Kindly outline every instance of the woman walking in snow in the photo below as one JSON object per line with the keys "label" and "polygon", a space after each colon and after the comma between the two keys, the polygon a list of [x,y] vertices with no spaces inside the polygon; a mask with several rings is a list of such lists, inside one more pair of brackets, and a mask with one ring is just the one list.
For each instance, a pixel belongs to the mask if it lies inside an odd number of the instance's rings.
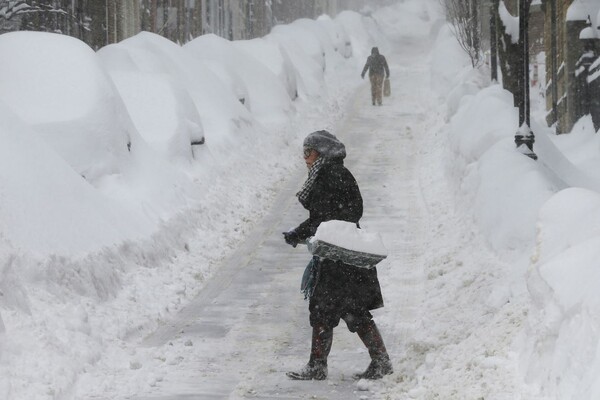
{"label": "woman walking in snow", "polygon": [[[376,269],[363,269],[337,261],[313,257],[312,262],[312,284],[305,292],[309,298],[310,324],[313,328],[311,352],[308,364],[301,370],[287,373],[289,378],[299,380],[324,380],[328,375],[327,362],[333,339],[333,328],[339,324],[340,319],[344,320],[351,332],[356,332],[369,351],[371,362],[365,372],[355,375],[355,379],[379,379],[393,372],[392,365],[382,338],[372,317],[370,311],[384,306]],[[356,180],[343,163],[346,153],[344,144],[329,132],[323,130],[310,133],[304,140],[304,159],[309,170],[308,177],[302,188],[297,194],[299,201],[309,212],[309,217],[294,229],[283,233],[286,242],[294,247],[314,235],[320,223],[331,220],[342,220],[358,224],[363,212],[362,198]]]}

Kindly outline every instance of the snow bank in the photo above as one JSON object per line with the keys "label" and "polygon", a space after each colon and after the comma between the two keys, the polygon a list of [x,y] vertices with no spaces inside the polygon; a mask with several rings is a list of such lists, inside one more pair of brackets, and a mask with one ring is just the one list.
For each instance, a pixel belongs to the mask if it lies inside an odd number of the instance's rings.
{"label": "snow bank", "polygon": [[324,33],[314,20],[296,20],[290,24],[284,25],[275,25],[272,29],[270,34],[284,36],[298,44],[299,48],[302,49],[305,54],[316,63],[323,72],[326,70],[326,50],[323,43],[320,39],[315,31],[321,30],[320,35]]}
{"label": "snow bank", "polygon": [[544,170],[540,165],[514,151],[515,128],[518,124],[516,111],[512,105],[512,95],[495,85],[478,92],[475,96],[465,95],[460,100],[460,108],[450,121],[448,132],[453,152],[450,160],[457,184],[464,199],[463,203],[474,216],[478,225],[489,241],[491,246],[500,254],[516,254],[519,258],[531,248],[535,234],[535,224],[539,207],[556,191],[556,186],[551,179],[545,176]]}
{"label": "snow bank", "polygon": [[[246,108],[239,102],[239,93],[210,69],[204,62],[183,49],[178,45],[158,35],[146,32],[141,33],[118,44],[107,46],[99,50],[98,55],[128,104],[128,108],[150,106],[154,98],[154,107],[160,107],[161,98],[141,96],[145,91],[152,92],[159,88],[136,88],[136,79],[156,79],[169,87],[164,89],[169,92],[173,101],[177,101],[171,109],[170,118],[163,112],[153,113],[145,119],[139,112],[134,117],[140,127],[142,135],[148,130],[156,130],[158,124],[168,123],[171,127],[171,136],[176,128],[180,133],[174,136],[186,138],[181,149],[189,157],[194,153],[206,152],[204,147],[210,147],[210,153],[218,159],[226,160],[231,153],[231,149],[245,144],[247,139],[252,138],[253,118]],[[201,148],[197,145],[204,137],[209,145]],[[131,74],[136,74],[139,78],[127,79]],[[197,143],[191,147],[190,153],[190,143]],[[138,104],[144,102],[149,104]]]}
{"label": "snow bank", "polygon": [[42,140],[0,102],[0,119],[3,123],[0,128],[0,179],[2,190],[0,198],[0,237],[22,252],[45,256],[53,253],[82,254],[132,238],[134,239],[152,227],[136,212],[113,203],[78,174]]}
{"label": "snow bank", "polygon": [[296,70],[296,78],[298,95],[301,99],[306,100],[323,95],[321,89],[324,83],[324,68],[314,58],[309,56],[297,40],[297,36],[289,36],[285,32],[295,32],[295,29],[288,29],[281,27],[282,28],[275,27],[269,34],[265,36],[265,40],[280,47],[284,57],[288,58]]}
{"label": "snow bank", "polygon": [[212,34],[201,36],[187,43],[183,48],[195,57],[213,62],[213,68],[231,70],[230,75],[240,77],[248,92],[247,106],[257,120],[264,124],[280,124],[290,117],[293,110],[293,105],[285,88],[271,71],[256,60],[238,49],[229,41]]}
{"label": "snow bank", "polygon": [[[371,48],[375,46],[379,46],[384,37],[383,35],[376,38],[375,34],[368,28],[366,24],[371,18],[362,16],[354,12],[348,11],[343,11],[335,17],[336,23],[340,26],[342,30],[349,39],[351,44],[353,57],[356,62],[357,69],[361,71],[365,61],[371,52]],[[381,46],[382,53],[384,53],[384,46]]]}
{"label": "snow bank", "polygon": [[550,136],[550,139],[554,145],[561,149],[561,154],[580,170],[588,174],[589,178],[595,180],[599,180],[600,176],[600,172],[593,168],[600,163],[600,154],[597,149],[600,149],[600,138],[595,132],[591,116],[588,115],[581,118],[574,126],[571,132],[567,135]]}
{"label": "snow bank", "polygon": [[255,59],[262,64],[278,77],[280,83],[284,85],[289,96],[292,101],[296,99],[298,95],[297,78],[298,72],[294,66],[286,52],[282,49],[278,43],[273,43],[268,41],[264,38],[258,38],[250,40],[244,40],[234,41],[233,45]]}
{"label": "snow bank", "polygon": [[431,74],[432,72],[432,84],[436,89],[442,98],[447,98],[448,112],[450,117],[456,112],[460,103],[460,99],[467,94],[475,94],[481,87],[474,86],[466,77],[470,77],[475,73],[472,69],[471,64],[453,35],[448,25],[443,25],[439,31],[434,45],[436,50],[432,52]]}
{"label": "snow bank", "polygon": [[[518,125],[518,115],[512,106],[513,100],[512,95],[497,85],[482,89],[478,87],[478,92],[472,96],[465,94],[460,98],[457,106],[459,110],[450,121],[450,130],[449,134],[452,141],[456,145],[455,151],[464,158],[465,163],[469,164],[479,159],[494,145],[501,140],[514,138],[514,127]],[[480,116],[486,119],[486,124],[481,124],[481,119],[472,116]]]}
{"label": "snow bank", "polygon": [[589,116],[580,119],[570,134],[544,137],[540,144],[546,155],[546,164],[553,174],[559,175],[565,189],[559,191],[546,202],[540,210],[537,225],[536,244],[527,281],[533,304],[529,316],[528,322],[521,339],[522,364],[526,380],[544,394],[561,398],[594,399],[600,395],[600,382],[597,377],[599,372],[600,360],[597,353],[597,344],[600,339],[600,320],[598,316],[599,297],[596,290],[600,238],[600,177],[598,171],[599,160],[597,150],[600,145]]}
{"label": "snow bank", "polygon": [[[342,115],[347,97],[360,81],[354,78],[357,60],[350,58],[336,65],[337,80],[319,73],[311,77],[307,65],[317,65],[307,54],[267,39],[261,48],[275,61],[280,76],[230,42],[209,35],[182,47],[146,32],[96,52],[74,38],[47,33],[21,32],[0,35],[0,72],[4,78],[0,84],[0,330],[0,399],[34,399],[81,398],[91,390],[107,384],[82,376],[103,360],[131,368],[123,343],[145,335],[184,306],[202,290],[203,283],[239,243],[270,204],[280,183],[301,163],[301,142],[307,132],[334,124]],[[281,77],[292,82],[294,76],[315,86],[312,94],[306,89],[304,101],[293,101]],[[135,394],[140,386],[150,385],[151,377],[116,389]],[[355,17],[355,27],[361,26],[361,17]],[[203,145],[193,145],[203,137],[207,140]],[[73,390],[78,381],[86,387]]]}
{"label": "snow bank", "polygon": [[[496,253],[511,262],[512,268],[493,284],[498,292],[507,284],[511,286],[507,300],[526,315],[525,324],[511,342],[512,349],[519,357],[519,367],[523,383],[542,398],[550,398],[591,400],[600,397],[600,357],[598,351],[600,335],[600,299],[597,288],[600,277],[600,186],[598,150],[600,143],[589,117],[582,118],[569,134],[557,136],[542,123],[543,119],[533,115],[532,128],[536,139],[534,150],[540,159],[534,161],[516,151],[513,139],[517,128],[517,111],[513,106],[512,95],[495,85],[478,90],[475,84],[465,88],[465,81],[486,82],[473,77],[474,72],[457,74],[455,81],[450,73],[438,81],[440,93],[451,93],[451,101],[447,102],[451,119],[446,131],[451,144],[446,162],[465,215],[472,217]],[[443,38],[438,38],[437,46],[443,46],[438,55],[447,54],[438,60],[453,58]],[[460,63],[450,63],[450,70],[460,72]],[[445,71],[434,71],[434,76],[441,76]]]}
{"label": "snow bank", "polygon": [[193,144],[200,145],[204,140],[204,133],[200,116],[187,89],[179,79],[175,78],[177,72],[168,66],[167,60],[176,63],[172,58],[167,58],[160,50],[163,40],[169,45],[176,46],[175,52],[179,50],[177,45],[157,35],[144,33],[117,44],[107,46],[98,52],[98,56],[111,77],[137,130],[147,143],[158,153],[162,154],[168,159],[179,159],[188,160],[193,157]]}
{"label": "snow bank", "polygon": [[333,50],[339,54],[344,58],[348,58],[352,56],[352,49],[350,39],[347,35],[343,28],[333,20],[330,16],[326,15],[322,15],[316,20],[323,28],[328,34],[332,44]]}
{"label": "snow bank", "polygon": [[80,174],[92,180],[104,175],[118,172],[128,153],[128,146],[133,130],[107,77],[98,62],[92,49],[79,40],[67,36],[34,32],[17,32],[0,35],[0,50],[7,61],[0,64],[0,73],[4,78],[0,91],[0,99],[20,118],[36,131],[39,137],[48,143]]}
{"label": "snow bank", "polygon": [[597,287],[600,276],[600,194],[585,189],[571,188],[559,192],[548,201],[541,210],[538,225],[537,245],[528,282],[533,304],[527,327],[523,336],[523,364],[528,382],[540,388],[541,392],[561,398],[578,399],[596,399],[600,394],[600,357],[597,348],[600,337],[600,298]]}

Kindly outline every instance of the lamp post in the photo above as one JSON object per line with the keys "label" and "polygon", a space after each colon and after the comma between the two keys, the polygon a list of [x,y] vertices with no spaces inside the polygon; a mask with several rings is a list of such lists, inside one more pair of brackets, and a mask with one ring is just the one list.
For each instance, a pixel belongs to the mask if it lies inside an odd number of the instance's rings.
{"label": "lamp post", "polygon": [[530,100],[529,77],[529,43],[528,30],[529,12],[531,0],[519,0],[519,30],[520,32],[519,39],[521,50],[519,89],[519,128],[516,133],[514,140],[518,151],[526,155],[536,161],[538,156],[533,152],[533,145],[535,141],[534,133],[531,129],[530,116]]}
{"label": "lamp post", "polygon": [[497,19],[499,3],[499,0],[492,0],[490,4],[490,56],[491,80],[494,82],[498,82],[497,52]]}
{"label": "lamp post", "polygon": [[558,69],[557,62],[558,58],[557,29],[557,7],[556,0],[550,0],[551,14],[551,53],[552,89],[552,119],[553,123],[557,123],[557,129],[558,127]]}

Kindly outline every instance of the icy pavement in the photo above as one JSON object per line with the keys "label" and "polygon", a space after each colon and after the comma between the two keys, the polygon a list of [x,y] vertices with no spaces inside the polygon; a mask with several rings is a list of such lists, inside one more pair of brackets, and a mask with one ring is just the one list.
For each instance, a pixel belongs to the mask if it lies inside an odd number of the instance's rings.
{"label": "icy pavement", "polygon": [[[378,268],[386,306],[374,313],[397,372],[379,382],[353,381],[351,375],[364,369],[369,363],[368,353],[356,335],[349,333],[343,323],[335,329],[329,364],[329,379],[323,382],[302,382],[287,380],[284,372],[304,366],[308,358],[310,339],[307,305],[299,290],[301,275],[310,256],[304,247],[294,249],[284,243],[281,232],[294,226],[307,216],[294,196],[306,175],[302,165],[283,186],[270,211],[248,238],[226,261],[197,298],[139,346],[132,342],[125,350],[131,357],[128,365],[115,358],[114,370],[91,371],[97,390],[80,399],[190,400],[195,399],[480,399],[517,399],[515,359],[509,346],[525,315],[518,305],[505,306],[488,301],[497,275],[507,268],[489,253],[469,221],[456,213],[454,189],[447,178],[443,112],[430,89],[427,44],[406,42],[398,45],[394,54],[387,54],[392,76],[392,96],[380,107],[372,107],[367,80],[356,93],[345,120],[334,131],[348,147],[347,166],[357,178],[364,198],[365,212],[361,226],[381,233],[391,255]],[[79,383],[79,394],[86,383]]]}

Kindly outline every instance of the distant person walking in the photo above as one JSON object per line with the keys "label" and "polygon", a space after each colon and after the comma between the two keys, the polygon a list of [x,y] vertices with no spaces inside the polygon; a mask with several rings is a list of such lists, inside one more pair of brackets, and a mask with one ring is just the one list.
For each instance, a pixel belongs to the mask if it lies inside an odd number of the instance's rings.
{"label": "distant person walking", "polygon": [[[309,299],[310,324],[312,328],[312,345],[308,364],[301,370],[287,373],[288,377],[297,380],[325,380],[328,374],[327,359],[333,342],[333,328],[339,324],[340,319],[344,320],[351,332],[356,332],[367,348],[372,361],[364,372],[356,375],[355,379],[379,379],[394,372],[382,338],[374,321],[370,311],[384,306],[376,268],[368,269],[356,267],[342,262],[314,256],[307,268],[310,278],[305,293]],[[321,223],[330,220],[342,220],[358,224],[363,212],[362,196],[356,181],[351,173],[344,165],[343,160],[346,156],[345,146],[332,133],[322,130],[309,134],[304,141],[304,160],[309,170],[308,177],[302,188],[297,194],[298,199],[304,208],[308,210],[310,216],[293,230],[283,233],[286,242],[294,247],[312,237]]]}
{"label": "distant person walking", "polygon": [[385,57],[379,53],[378,47],[372,47],[371,54],[368,58],[361,74],[362,79],[368,70],[371,85],[372,103],[374,105],[382,105],[382,95],[384,79],[390,76],[388,64]]}

